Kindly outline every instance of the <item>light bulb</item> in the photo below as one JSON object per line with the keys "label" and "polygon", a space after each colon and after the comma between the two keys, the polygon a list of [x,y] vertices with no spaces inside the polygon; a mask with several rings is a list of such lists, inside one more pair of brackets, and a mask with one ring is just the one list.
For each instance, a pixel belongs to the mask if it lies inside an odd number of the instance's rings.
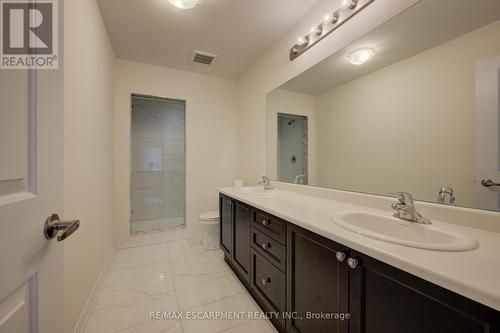
{"label": "light bulb", "polygon": [[297,39],[297,44],[303,46],[301,45],[305,45],[307,42],[307,38],[305,38],[301,37]]}
{"label": "light bulb", "polygon": [[188,9],[193,8],[199,5],[199,0],[168,0],[172,5],[178,8],[183,9]]}
{"label": "light bulb", "polygon": [[322,31],[323,29],[321,25],[318,26],[314,27],[316,26],[311,27],[310,32],[311,34],[318,35],[318,36],[322,34]]}
{"label": "light bulb", "polygon": [[355,50],[348,54],[347,59],[351,64],[358,65],[362,65],[366,63],[375,55],[375,51],[373,49],[367,48],[363,48]]}
{"label": "light bulb", "polygon": [[344,10],[350,9],[354,9],[355,8],[357,4],[357,0],[342,0],[341,5],[340,7]]}
{"label": "light bulb", "polygon": [[328,23],[333,24],[337,23],[339,19],[339,14],[340,13],[336,12],[332,14],[328,14],[324,16],[324,23]]}

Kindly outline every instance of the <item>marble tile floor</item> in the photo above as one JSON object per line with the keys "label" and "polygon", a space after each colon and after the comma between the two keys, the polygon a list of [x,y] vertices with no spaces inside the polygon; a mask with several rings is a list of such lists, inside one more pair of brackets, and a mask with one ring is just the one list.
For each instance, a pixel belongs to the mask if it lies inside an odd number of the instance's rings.
{"label": "marble tile floor", "polygon": [[[271,333],[276,331],[267,320],[242,318],[226,319],[208,319],[204,317],[211,313],[251,313],[260,312],[259,308],[224,261],[222,250],[204,252],[200,238],[185,240],[119,250],[115,256],[87,325],[85,333],[111,333],[115,332],[126,333],[204,333],[220,332],[229,333]],[[151,312],[170,313],[181,313],[183,317],[166,318],[164,314],[160,314],[161,319],[150,319]]]}
{"label": "marble tile floor", "polygon": [[133,221],[131,223],[131,229],[130,231],[132,235],[141,235],[153,233],[184,229],[185,227],[185,219],[182,217],[176,217],[178,218],[159,219],[155,220]]}

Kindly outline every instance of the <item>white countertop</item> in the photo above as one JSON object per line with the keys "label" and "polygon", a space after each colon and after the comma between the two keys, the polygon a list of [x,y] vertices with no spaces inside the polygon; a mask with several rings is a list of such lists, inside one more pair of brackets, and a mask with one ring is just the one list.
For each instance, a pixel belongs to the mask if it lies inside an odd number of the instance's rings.
{"label": "white countertop", "polygon": [[476,239],[479,243],[479,247],[473,251],[455,252],[437,251],[413,248],[376,240],[347,230],[332,222],[330,217],[336,213],[349,210],[374,211],[378,210],[335,200],[277,189],[271,195],[244,194],[231,187],[217,189],[222,193],[243,202],[304,228],[386,263],[495,309],[500,311],[500,234],[494,232],[455,225],[450,226],[467,233]]}

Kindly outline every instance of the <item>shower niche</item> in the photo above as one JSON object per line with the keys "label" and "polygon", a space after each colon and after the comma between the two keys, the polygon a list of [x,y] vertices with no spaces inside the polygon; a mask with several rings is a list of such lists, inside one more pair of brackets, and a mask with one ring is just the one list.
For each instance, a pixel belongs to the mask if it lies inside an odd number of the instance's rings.
{"label": "shower niche", "polygon": [[137,235],[185,228],[185,101],[139,95],[132,95],[131,102],[131,179],[130,198],[131,202],[130,223],[130,234]]}

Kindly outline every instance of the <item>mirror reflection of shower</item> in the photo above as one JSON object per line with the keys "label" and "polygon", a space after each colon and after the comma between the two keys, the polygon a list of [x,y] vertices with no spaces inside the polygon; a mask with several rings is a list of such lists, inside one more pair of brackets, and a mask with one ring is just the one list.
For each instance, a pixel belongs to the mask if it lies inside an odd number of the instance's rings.
{"label": "mirror reflection of shower", "polygon": [[134,235],[184,228],[185,224],[185,102],[181,101],[138,95],[132,95],[131,130],[131,159],[132,163],[130,196],[131,206],[130,233]]}
{"label": "mirror reflection of shower", "polygon": [[278,151],[277,172],[278,180],[285,182],[293,182],[299,184],[308,184],[308,118],[304,116],[292,115],[288,114],[278,113],[278,143],[277,147]]}

